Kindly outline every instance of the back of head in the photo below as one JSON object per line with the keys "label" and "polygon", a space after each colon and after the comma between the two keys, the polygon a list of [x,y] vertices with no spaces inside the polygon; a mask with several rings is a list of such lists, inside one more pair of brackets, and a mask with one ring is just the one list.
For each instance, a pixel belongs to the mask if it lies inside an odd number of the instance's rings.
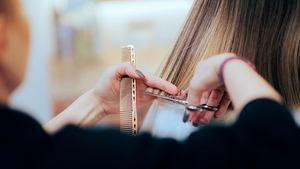
{"label": "back of head", "polygon": [[18,0],[1,0],[0,3],[0,103],[6,103],[10,95],[21,83],[24,77],[27,63],[27,58],[29,46],[29,29],[28,24],[26,18],[22,14]]}
{"label": "back of head", "polygon": [[13,20],[19,16],[20,16],[20,12],[19,8],[20,8],[18,0],[1,0],[0,3],[0,16],[8,21],[12,21]]}
{"label": "back of head", "polygon": [[180,35],[171,54],[167,60],[161,72],[161,76],[181,88],[186,88],[193,74],[194,68],[199,61],[213,55],[225,52],[232,52],[249,59],[254,62],[257,67],[258,72],[272,84],[283,96],[288,106],[300,107],[300,85],[299,81],[300,47],[300,5],[299,0],[232,0],[226,1],[204,0],[196,0]]}

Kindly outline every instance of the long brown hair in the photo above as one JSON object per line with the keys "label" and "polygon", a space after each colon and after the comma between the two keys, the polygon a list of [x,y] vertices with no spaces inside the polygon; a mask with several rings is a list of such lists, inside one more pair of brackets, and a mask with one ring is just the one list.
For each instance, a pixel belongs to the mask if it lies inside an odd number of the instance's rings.
{"label": "long brown hair", "polygon": [[283,96],[286,102],[290,106],[300,107],[300,85],[299,81],[300,47],[300,4],[298,0],[196,0],[179,37],[170,55],[167,59],[160,73],[161,77],[173,83],[183,89],[187,87],[193,73],[195,67],[198,62],[210,56],[225,52],[232,52],[251,60],[256,65],[258,72],[272,84]]}

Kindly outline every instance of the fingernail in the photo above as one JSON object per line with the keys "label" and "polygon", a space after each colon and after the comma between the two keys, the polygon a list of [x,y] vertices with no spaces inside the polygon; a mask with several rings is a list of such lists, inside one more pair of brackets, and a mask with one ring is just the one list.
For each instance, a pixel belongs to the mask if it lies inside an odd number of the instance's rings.
{"label": "fingernail", "polygon": [[136,69],[136,73],[142,78],[145,79],[146,77],[145,76],[140,70]]}
{"label": "fingernail", "polygon": [[183,117],[183,122],[186,123],[188,121],[189,117],[189,113],[185,110]]}
{"label": "fingernail", "polygon": [[199,125],[200,124],[194,122],[192,123],[194,127],[198,127]]}

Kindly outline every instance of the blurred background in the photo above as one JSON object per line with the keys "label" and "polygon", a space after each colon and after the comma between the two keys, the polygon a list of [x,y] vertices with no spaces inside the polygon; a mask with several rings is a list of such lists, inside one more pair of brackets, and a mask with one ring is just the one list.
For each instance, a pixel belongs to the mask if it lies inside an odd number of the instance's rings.
{"label": "blurred background", "polygon": [[192,4],[193,0],[41,0],[22,0],[24,12],[28,18],[31,28],[31,40],[30,59],[26,79],[22,86],[16,91],[11,100],[11,105],[16,108],[29,112],[39,121],[43,123],[47,121],[52,117],[57,114],[84,92],[89,89],[94,85],[104,69],[111,65],[120,63],[120,50],[121,46],[129,44],[134,45],[136,49],[137,67],[145,72],[154,73],[171,50]]}

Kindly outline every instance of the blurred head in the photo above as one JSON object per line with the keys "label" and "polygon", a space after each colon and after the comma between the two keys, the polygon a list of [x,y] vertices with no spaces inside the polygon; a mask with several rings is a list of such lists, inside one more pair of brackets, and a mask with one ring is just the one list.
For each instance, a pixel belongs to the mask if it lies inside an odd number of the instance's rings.
{"label": "blurred head", "polygon": [[213,55],[226,52],[232,52],[249,59],[254,62],[257,67],[258,72],[272,84],[283,96],[286,103],[290,106],[300,108],[300,83],[299,79],[300,51],[300,4],[299,0],[202,0],[196,0],[180,35],[171,54],[162,68],[161,77],[173,83],[183,89],[187,87],[192,76],[196,65],[201,60]]}
{"label": "blurred head", "polygon": [[29,46],[29,30],[28,26],[27,21],[21,12],[20,7],[18,0],[1,0],[0,3],[0,65],[0,102],[6,103],[10,95],[21,83],[23,81],[27,63],[28,52]]}

